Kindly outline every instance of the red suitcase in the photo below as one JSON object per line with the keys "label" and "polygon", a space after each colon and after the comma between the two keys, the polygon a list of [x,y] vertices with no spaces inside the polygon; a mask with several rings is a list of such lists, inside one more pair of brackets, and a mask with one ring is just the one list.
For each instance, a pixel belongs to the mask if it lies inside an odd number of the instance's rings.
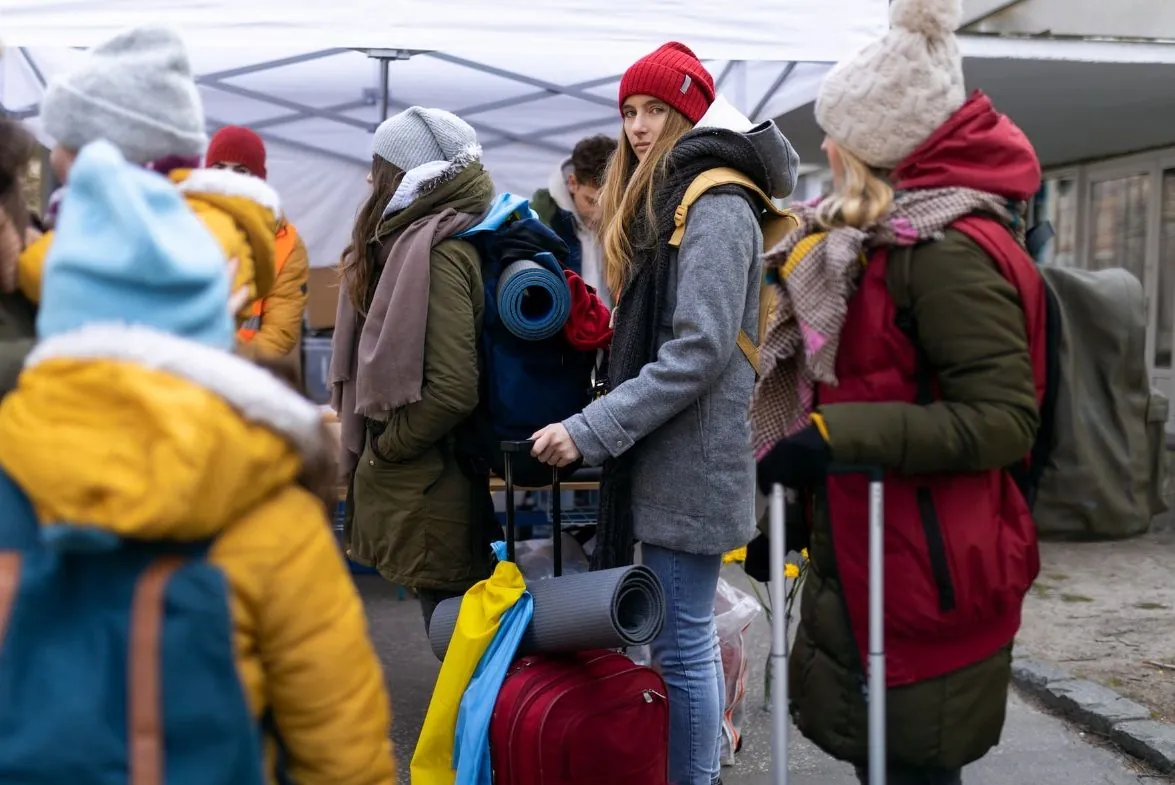
{"label": "red suitcase", "polygon": [[[566,655],[525,656],[513,664],[498,694],[490,725],[491,761],[495,785],[668,785],[669,712],[666,686],[660,674],[615,651],[597,650]],[[503,443],[507,505],[507,543],[512,555],[515,535],[511,454],[531,449],[528,442]],[[552,483],[555,554],[555,576],[561,573],[559,479],[556,471]]]}
{"label": "red suitcase", "polygon": [[490,726],[490,746],[495,785],[667,785],[669,718],[665,684],[658,673],[617,652],[596,650],[563,656],[535,656],[522,658],[511,669],[497,699]]}

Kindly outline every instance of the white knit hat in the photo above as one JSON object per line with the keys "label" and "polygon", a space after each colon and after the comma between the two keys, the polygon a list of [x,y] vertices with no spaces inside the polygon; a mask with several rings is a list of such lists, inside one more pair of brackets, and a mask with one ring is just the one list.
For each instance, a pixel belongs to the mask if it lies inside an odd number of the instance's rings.
{"label": "white knit hat", "polygon": [[466,159],[475,160],[481,155],[475,131],[468,123],[451,113],[444,110],[414,106],[386,120],[377,129],[373,138],[373,153],[407,173],[425,164],[437,162],[453,162]]}
{"label": "white knit hat", "polygon": [[897,166],[967,101],[962,69],[962,60],[954,33],[962,18],[961,0],[894,0],[890,8],[891,29],[885,36],[831,70],[822,83],[815,109],[817,122],[830,138],[869,166],[889,170]]}
{"label": "white knit hat", "polygon": [[46,132],[62,145],[75,151],[98,139],[107,139],[131,162],[144,164],[171,156],[200,156],[207,143],[202,104],[184,45],[177,33],[164,27],[144,26],[120,34],[90,50],[82,66],[51,81],[41,105],[41,115]]}

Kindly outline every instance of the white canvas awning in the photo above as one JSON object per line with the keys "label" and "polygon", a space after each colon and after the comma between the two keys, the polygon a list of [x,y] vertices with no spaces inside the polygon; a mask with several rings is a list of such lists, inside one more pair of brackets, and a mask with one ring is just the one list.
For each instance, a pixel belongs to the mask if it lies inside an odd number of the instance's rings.
{"label": "white canvas awning", "polygon": [[39,131],[35,112],[46,80],[75,64],[85,48],[146,19],[176,26],[185,37],[202,90],[210,130],[225,124],[249,124],[268,140],[270,178],[309,243],[314,265],[331,265],[345,243],[355,208],[364,195],[371,133],[386,111],[393,113],[413,103],[451,109],[475,126],[485,151],[485,162],[500,189],[527,195],[543,185],[577,140],[593,133],[617,133],[616,89],[621,74],[630,63],[668,39],[682,40],[705,60],[728,98],[755,119],[781,115],[811,100],[811,87],[804,84],[805,63],[835,62],[885,31],[888,0],[742,0],[737,5],[700,0],[562,0],[542,7],[518,0],[339,0],[331,4],[314,0],[0,0],[0,32],[7,47],[0,82],[0,103]]}

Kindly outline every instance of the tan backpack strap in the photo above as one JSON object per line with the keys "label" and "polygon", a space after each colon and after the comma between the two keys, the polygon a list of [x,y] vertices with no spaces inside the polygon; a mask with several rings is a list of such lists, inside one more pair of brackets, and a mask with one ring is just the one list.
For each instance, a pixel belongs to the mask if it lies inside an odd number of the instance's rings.
{"label": "tan backpack strap", "polygon": [[[738,170],[728,167],[719,167],[702,172],[692,180],[675,212],[675,227],[669,241],[670,247],[679,247],[684,236],[689,208],[705,193],[712,188],[725,185],[736,185],[746,188],[756,195],[762,206],[770,215],[763,220],[765,247],[771,247],[798,224],[795,218],[789,211],[777,206],[771,198],[750,178]],[[760,373],[759,352],[756,340],[744,330],[740,330],[737,339],[738,346],[755,371],[757,377]],[[760,291],[759,316],[759,336],[765,335],[768,321],[774,299],[774,293],[771,287],[763,285]],[[767,231],[769,219],[771,232]]]}
{"label": "tan backpack strap", "polygon": [[[773,308],[775,297],[774,288],[763,284],[760,288],[758,319],[758,333],[760,340],[766,335],[770,317]],[[737,339],[738,346],[754,370],[757,378],[761,375],[759,348],[753,338],[744,330],[740,329]]]}
{"label": "tan backpack strap", "polygon": [[695,177],[688,186],[684,195],[675,212],[675,227],[669,241],[670,247],[679,247],[684,235],[689,208],[704,194],[712,188],[725,185],[739,185],[754,192],[767,209],[781,216],[791,215],[775,205],[767,194],[748,177],[734,168],[720,167],[704,171]]}
{"label": "tan backpack strap", "polygon": [[20,583],[22,562],[21,553],[14,551],[0,552],[0,646],[1,648],[15,602]]}
{"label": "tan backpack strap", "polygon": [[745,330],[740,329],[736,340],[739,348],[755,371],[756,377],[760,376],[759,350],[754,341]]}
{"label": "tan backpack strap", "polygon": [[185,561],[179,557],[167,556],[154,561],[140,578],[135,589],[131,610],[128,675],[128,725],[130,785],[164,785],[164,741],[162,715],[161,649],[166,587],[171,576]]}

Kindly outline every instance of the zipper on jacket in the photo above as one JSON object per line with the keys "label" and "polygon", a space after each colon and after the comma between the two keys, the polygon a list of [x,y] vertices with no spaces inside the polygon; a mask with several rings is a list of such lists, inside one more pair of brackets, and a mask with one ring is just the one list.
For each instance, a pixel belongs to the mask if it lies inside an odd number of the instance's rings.
{"label": "zipper on jacket", "polygon": [[956,598],[940,522],[938,517],[930,487],[923,486],[916,489],[917,503],[927,545],[932,573],[938,591],[940,612],[949,613],[956,608]]}

